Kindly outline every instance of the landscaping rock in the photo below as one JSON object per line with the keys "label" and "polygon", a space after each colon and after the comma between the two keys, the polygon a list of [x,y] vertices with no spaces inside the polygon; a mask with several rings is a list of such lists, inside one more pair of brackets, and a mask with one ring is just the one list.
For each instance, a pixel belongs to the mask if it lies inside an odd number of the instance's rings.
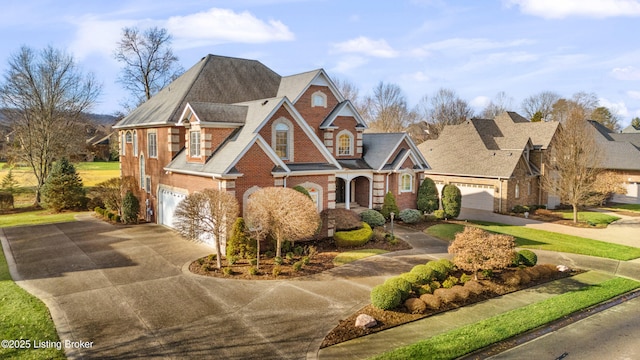
{"label": "landscaping rock", "polygon": [[562,272],[566,272],[570,271],[570,268],[564,265],[559,265],[556,267],[558,271]]}
{"label": "landscaping rock", "polygon": [[426,302],[424,302],[418,298],[410,298],[405,301],[404,306],[407,308],[410,313],[415,314],[421,314],[425,312],[427,307],[425,303]]}
{"label": "landscaping rock", "polygon": [[355,325],[357,327],[366,328],[370,328],[373,327],[377,325],[377,321],[372,316],[365,314],[361,314],[356,318]]}
{"label": "landscaping rock", "polygon": [[435,310],[439,309],[442,303],[440,299],[436,296],[432,294],[425,294],[420,297],[420,300],[424,302],[428,307]]}

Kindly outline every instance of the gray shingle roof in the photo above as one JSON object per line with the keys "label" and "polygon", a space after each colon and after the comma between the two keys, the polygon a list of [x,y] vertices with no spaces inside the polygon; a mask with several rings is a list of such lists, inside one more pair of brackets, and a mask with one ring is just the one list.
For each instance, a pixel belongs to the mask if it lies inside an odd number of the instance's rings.
{"label": "gray shingle roof", "polygon": [[640,128],[636,128],[632,125],[630,125],[628,126],[622,130],[622,133],[640,133]]}
{"label": "gray shingle roof", "polygon": [[212,55],[208,55],[182,75],[128,115],[117,124],[115,128],[142,126],[162,125],[170,123],[176,123],[187,102],[195,103],[200,102],[228,104],[275,97],[280,84],[280,76],[258,61]]}
{"label": "gray shingle roof", "polygon": [[604,169],[619,170],[640,170],[640,149],[634,143],[640,144],[640,134],[615,134],[598,122],[591,120],[589,122],[593,127],[597,142],[599,145],[603,154],[601,165]]}
{"label": "gray shingle roof", "polygon": [[247,115],[247,107],[239,105],[221,104],[198,102],[189,103],[189,104],[195,113],[202,122],[233,123],[244,123]]}
{"label": "gray shingle roof", "polygon": [[558,123],[552,123],[544,122],[532,123],[523,117],[513,112],[506,112],[493,119],[472,119],[462,124],[446,126],[437,140],[428,140],[418,146],[431,167],[426,173],[435,173],[484,177],[511,177],[527,146],[542,148],[548,147],[558,127]]}

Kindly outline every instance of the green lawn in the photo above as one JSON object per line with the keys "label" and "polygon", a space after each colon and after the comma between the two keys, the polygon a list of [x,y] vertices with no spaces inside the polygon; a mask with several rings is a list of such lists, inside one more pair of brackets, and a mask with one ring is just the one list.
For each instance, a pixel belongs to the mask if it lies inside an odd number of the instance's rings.
{"label": "green lawn", "polygon": [[[119,162],[114,161],[112,162],[89,162],[73,163],[76,169],[82,178],[84,186],[95,186],[96,184],[114,177],[120,177]],[[12,171],[13,175],[19,183],[19,187],[32,187],[36,186],[36,180],[30,167],[15,167]],[[0,162],[0,181],[9,172],[9,168],[5,166],[7,164]]]}
{"label": "green lawn", "polygon": [[[26,292],[12,281],[4,254],[0,246],[0,340],[28,340],[32,348],[36,341],[60,341],[47,308],[40,300]],[[23,359],[65,359],[64,352],[53,348],[27,349],[15,349],[0,347],[0,358]]]}
{"label": "green lawn", "polygon": [[29,225],[33,225],[53,223],[66,222],[75,221],[75,215],[82,213],[80,212],[74,212],[52,213],[48,210],[36,210],[38,211],[33,211],[11,214],[0,215],[0,228],[7,227]]}
{"label": "green lawn", "polygon": [[616,210],[620,210],[636,212],[640,212],[640,204],[616,204],[618,205],[613,205],[606,207],[608,208]]}
{"label": "green lawn", "polygon": [[[580,254],[621,260],[625,261],[640,258],[640,248],[638,248],[615,244],[579,237],[518,226],[506,225],[486,222],[472,222],[477,226],[485,230],[514,236],[518,247],[528,248]],[[427,233],[449,241],[453,240],[455,233],[463,230],[465,226],[457,224],[439,224],[426,229]]]}
{"label": "green lawn", "polygon": [[436,359],[454,359],[471,352],[520,334],[561,318],[575,312],[589,307],[640,287],[640,283],[633,280],[621,278],[615,278],[597,285],[593,285],[583,289],[563,294],[474,323],[433,337],[408,346],[396,349],[378,356],[373,359],[419,359],[423,358]]}
{"label": "green lawn", "polygon": [[[592,226],[599,227],[605,227],[611,223],[621,218],[609,215],[598,212],[586,211],[578,211],[578,221],[587,223]],[[555,212],[562,214],[563,219],[573,220],[573,214],[572,210],[564,210]]]}
{"label": "green lawn", "polygon": [[333,265],[337,266],[343,265],[357,260],[376,255],[387,253],[387,250],[377,249],[363,249],[359,250],[355,250],[341,253],[333,259]]}

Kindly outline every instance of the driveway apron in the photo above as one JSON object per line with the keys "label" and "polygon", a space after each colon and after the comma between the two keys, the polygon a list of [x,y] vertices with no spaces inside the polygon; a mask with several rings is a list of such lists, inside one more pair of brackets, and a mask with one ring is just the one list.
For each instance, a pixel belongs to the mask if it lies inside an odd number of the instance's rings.
{"label": "driveway apron", "polygon": [[116,226],[107,224],[88,215],[81,215],[78,222],[0,229],[0,237],[10,249],[6,254],[15,280],[21,286],[44,301],[50,310],[61,340],[93,342],[92,348],[83,349],[64,349],[70,358],[112,358],[127,359],[136,357],[245,359],[250,358],[275,359],[299,359],[315,357],[322,339],[338,322],[369,302],[370,289],[388,277],[431,259],[446,256],[446,244],[423,236],[413,241],[414,249],[366,259],[309,277],[285,281],[253,281],[210,278],[191,274],[187,269],[189,262],[213,252],[211,247],[181,239],[172,230],[156,225]]}

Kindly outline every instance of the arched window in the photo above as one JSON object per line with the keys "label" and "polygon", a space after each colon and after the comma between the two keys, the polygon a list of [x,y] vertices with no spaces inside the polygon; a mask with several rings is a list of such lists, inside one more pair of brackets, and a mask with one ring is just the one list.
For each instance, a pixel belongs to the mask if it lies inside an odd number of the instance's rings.
{"label": "arched window", "polygon": [[141,154],[139,159],[140,181],[140,186],[143,190],[144,189],[146,184],[145,181],[145,159],[143,154]]}
{"label": "arched window", "polygon": [[291,122],[284,118],[280,118],[273,123],[272,128],[272,146],[278,157],[284,160],[293,161],[293,126]]}
{"label": "arched window", "polygon": [[312,94],[312,107],[327,107],[327,97],[323,92],[319,91],[318,91]]}
{"label": "arched window", "polygon": [[138,146],[137,135],[137,131],[134,130],[133,133],[133,139],[132,137],[133,144],[133,148],[134,156],[137,156],[138,154]]}
{"label": "arched window", "polygon": [[343,130],[338,135],[338,156],[349,156],[353,155],[353,135],[349,131]]}
{"label": "arched window", "polygon": [[520,197],[520,193],[519,184],[516,184],[515,187],[515,198],[519,198]]}
{"label": "arched window", "polygon": [[413,184],[413,177],[410,173],[406,173],[401,176],[400,192],[412,192],[413,188],[412,186]]}
{"label": "arched window", "polygon": [[126,143],[132,143],[133,139],[133,136],[131,131],[127,131],[125,135]]}

